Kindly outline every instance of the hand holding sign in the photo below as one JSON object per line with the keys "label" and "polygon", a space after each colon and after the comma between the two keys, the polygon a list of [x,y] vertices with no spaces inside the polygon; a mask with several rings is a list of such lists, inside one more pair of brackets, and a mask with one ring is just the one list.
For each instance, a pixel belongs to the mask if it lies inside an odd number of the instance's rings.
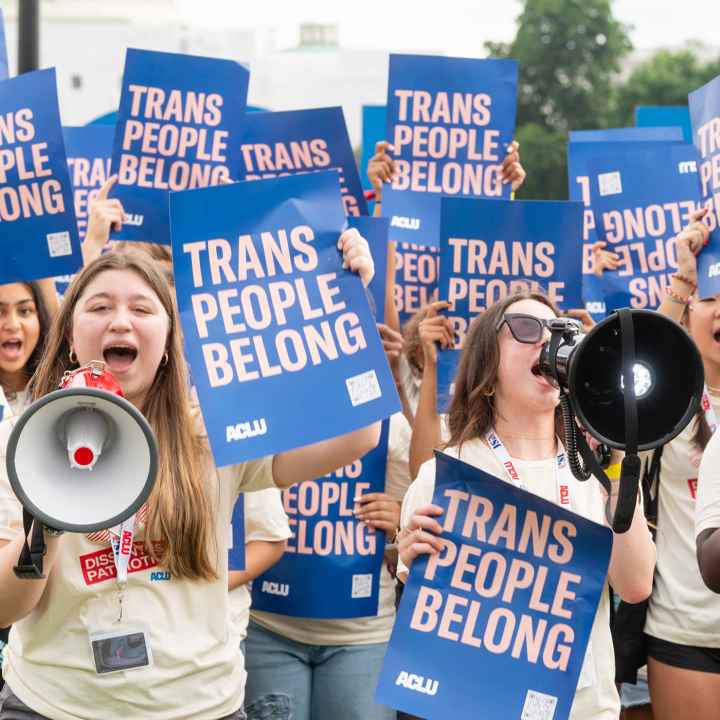
{"label": "hand holding sign", "polygon": [[377,493],[366,493],[356,498],[354,512],[357,519],[375,529],[385,532],[388,537],[392,537],[392,535],[400,525],[400,503],[389,494],[376,492]]}
{"label": "hand holding sign", "polygon": [[[675,247],[677,256],[678,270],[676,277],[682,276],[688,281],[697,284],[697,256],[708,242],[710,233],[708,226],[702,220],[707,214],[708,208],[704,207],[692,213],[688,224],[675,239]],[[690,292],[695,288],[689,288]]]}
{"label": "hand holding sign", "polygon": [[93,258],[88,258],[88,252],[95,252],[94,256],[99,255],[101,250],[109,241],[111,231],[119,232],[122,228],[124,213],[123,205],[119,199],[108,197],[109,193],[117,181],[118,175],[114,174],[109,177],[99,190],[94,200],[89,203],[87,232],[83,246],[84,259],[86,263]]}
{"label": "hand holding sign", "polygon": [[511,182],[512,191],[515,192],[522,186],[527,174],[520,162],[519,143],[514,140],[508,148],[506,156],[501,165],[502,182],[505,183]]}
{"label": "hand holding sign", "polygon": [[607,242],[603,241],[597,241],[591,245],[593,271],[596,277],[600,278],[606,269],[615,270],[619,267],[619,263],[620,259],[618,254],[612,251],[606,250]]}
{"label": "hand holding sign", "polygon": [[422,554],[435,555],[443,549],[443,542],[439,537],[442,533],[442,527],[436,517],[443,515],[444,510],[437,505],[432,504],[419,507],[411,517],[406,528],[402,530],[399,537],[398,550],[400,560],[409,570],[415,558]]}
{"label": "hand holding sign", "polygon": [[435,365],[437,361],[437,343],[442,349],[455,348],[455,338],[453,328],[449,318],[443,315],[438,315],[438,312],[451,308],[451,304],[446,301],[437,301],[430,304],[427,309],[425,318],[419,324],[418,331],[422,347],[425,364]]}
{"label": "hand holding sign", "polygon": [[367,176],[376,192],[381,194],[383,183],[391,182],[394,178],[397,172],[395,162],[389,153],[394,151],[392,145],[386,141],[378,141],[375,147],[375,153],[369,161],[367,168]]}
{"label": "hand holding sign", "polygon": [[374,274],[374,263],[367,240],[361,236],[357,229],[352,228],[344,231],[338,240],[338,248],[343,252],[343,269],[349,269],[359,275],[364,287],[367,287],[373,278]]}

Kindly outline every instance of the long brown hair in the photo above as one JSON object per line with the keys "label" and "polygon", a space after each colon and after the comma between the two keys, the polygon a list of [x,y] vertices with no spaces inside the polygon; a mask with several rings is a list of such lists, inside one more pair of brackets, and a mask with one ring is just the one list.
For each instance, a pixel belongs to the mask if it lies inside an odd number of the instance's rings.
{"label": "long brown hair", "polygon": [[[492,427],[495,421],[494,391],[496,387],[500,355],[496,326],[510,306],[520,300],[535,300],[545,305],[559,315],[558,309],[548,297],[541,293],[524,291],[515,293],[497,302],[473,319],[468,330],[454,381],[455,387],[448,413],[448,424],[451,436],[444,447],[456,446],[460,447],[465,441],[484,436]],[[563,438],[561,413],[558,405],[555,415],[556,433]]]}
{"label": "long brown hair", "polygon": [[144,253],[130,251],[126,253],[107,253],[86,266],[71,284],[50,329],[44,354],[31,385],[32,397],[36,399],[56,389],[66,371],[74,368],[69,356],[73,314],[78,301],[89,284],[102,273],[108,271],[133,271],[156,293],[170,320],[166,349],[168,361],[159,367],[142,411],[156,435],[159,451],[157,480],[148,502],[146,541],[162,540],[162,548],[156,555],[159,562],[178,578],[210,580],[217,577],[217,547],[214,518],[207,489],[208,451],[206,441],[196,430],[190,407],[188,374],[184,358],[178,317],[168,284],[151,259]]}

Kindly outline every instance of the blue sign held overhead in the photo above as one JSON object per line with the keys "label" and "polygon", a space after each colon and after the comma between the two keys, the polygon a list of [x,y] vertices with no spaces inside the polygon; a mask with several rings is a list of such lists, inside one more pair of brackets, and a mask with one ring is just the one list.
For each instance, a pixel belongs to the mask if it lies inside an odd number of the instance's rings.
{"label": "blue sign held overhead", "polygon": [[641,127],[639,128],[620,128],[600,130],[574,131],[569,132],[568,157],[568,189],[570,201],[582,201],[585,207],[583,222],[583,298],[586,308],[597,322],[605,317],[605,303],[600,282],[593,274],[592,252],[591,247],[598,240],[591,202],[588,164],[593,159],[601,157],[619,146],[632,150],[636,143],[648,143],[679,144],[683,141],[681,129],[676,127]]}
{"label": "blue sign held overhead", "polygon": [[228,550],[228,569],[231,571],[244,571],[246,567],[245,540],[245,510],[244,493],[240,493],[235,503],[231,520],[230,531],[230,546]]}
{"label": "blue sign held overhead", "polygon": [[700,155],[699,176],[702,202],[710,208],[706,221],[711,230],[709,245],[698,255],[698,292],[700,297],[708,297],[720,293],[720,75],[709,83],[690,94],[689,101],[693,133],[693,142]]}
{"label": "blue sign held overhead", "polygon": [[236,177],[240,166],[239,141],[245,110],[249,73],[241,64],[233,61],[150,51],[128,49],[126,58],[112,159],[112,174],[118,174],[118,181],[111,195],[122,201],[126,214],[122,230],[113,237],[120,239],[169,244],[168,192],[205,187],[224,182]]}
{"label": "blue sign held overhead", "polygon": [[360,278],[355,273],[343,269],[337,241],[346,222],[337,171],[311,173],[256,182],[244,182],[170,195],[173,256],[179,309],[182,318],[186,348],[216,463],[223,466],[305,445],[343,434],[389,416],[400,408],[395,386]]}
{"label": "blue sign held overhead", "polygon": [[692,132],[689,109],[687,105],[682,106],[638,106],[635,110],[635,123],[637,127],[647,127],[672,126],[681,128],[683,135],[683,142],[687,144],[692,144]]}
{"label": "blue sign held overhead", "polygon": [[393,146],[397,173],[391,187],[383,191],[383,214],[389,217],[407,219],[407,225],[391,224],[391,240],[438,245],[437,235],[430,231],[439,214],[438,198],[442,195],[510,198],[511,184],[501,182],[501,165],[515,131],[518,66],[515,60],[471,59],[410,55],[390,55],[387,108],[387,139]]}
{"label": "blue sign held overhead", "polygon": [[438,403],[443,409],[452,393],[451,385],[470,322],[485,309],[516,291],[543,291],[564,310],[581,307],[581,264],[582,204],[577,202],[517,201],[453,198],[442,198],[439,299],[449,301],[453,309],[446,312],[455,330],[456,348],[440,351],[438,361]]}
{"label": "blue sign held overhead", "polygon": [[445,510],[441,517],[443,549],[435,555],[419,555],[412,565],[377,687],[376,702],[431,720],[506,720],[510,718],[550,718],[564,720],[569,716],[601,594],[604,589],[612,544],[612,531],[447,455],[436,453],[437,467],[433,503]]}
{"label": "blue sign held overhead", "polygon": [[438,283],[440,256],[440,250],[439,246],[425,245],[403,242],[397,242],[395,254],[395,273],[394,296],[395,306],[398,312],[401,324],[405,324],[411,317],[424,307],[438,298]]}
{"label": "blue sign held overhead", "polygon": [[375,274],[367,289],[372,299],[372,306],[373,314],[377,322],[384,323],[385,313],[386,288],[388,268],[388,219],[383,217],[348,216],[348,227],[356,229],[368,242],[375,265]]}
{"label": "blue sign held overhead", "polygon": [[0,83],[0,187],[0,220],[3,229],[0,241],[0,284],[71,274],[81,267],[82,261],[73,206],[73,196],[67,167],[57,97],[55,69],[48,69],[25,74]]}
{"label": "blue sign held overhead", "polygon": [[342,108],[337,107],[290,111],[257,113],[248,115],[245,119],[239,147],[241,154],[241,166],[236,179],[243,180],[257,180],[320,170],[336,169],[339,173],[344,205],[347,216],[367,215],[367,208],[346,126]]}
{"label": "blue sign held overhead", "polygon": [[367,171],[368,163],[375,153],[375,148],[377,143],[386,139],[386,105],[362,105],[362,131],[361,150],[360,173],[363,187],[369,190],[373,188],[367,176]]}
{"label": "blue sign held overhead", "polygon": [[677,267],[674,238],[688,223],[693,212],[701,207],[698,177],[698,154],[692,145],[659,145],[648,143],[632,148],[616,148],[589,163],[591,200],[598,237],[607,242],[608,248],[620,256],[619,269],[604,271],[601,282],[603,297],[608,312],[624,307],[643,309],[656,309],[662,301],[672,273]]}
{"label": "blue sign held overhead", "polygon": [[291,616],[324,619],[336,619],[376,616],[378,611],[380,577],[383,561],[385,538],[384,532],[374,530],[355,518],[353,511],[355,498],[370,493],[384,493],[389,421],[384,421],[379,445],[357,461],[325,477],[299,484],[283,491],[283,503],[293,535],[281,560],[254,581],[252,589],[252,609]]}

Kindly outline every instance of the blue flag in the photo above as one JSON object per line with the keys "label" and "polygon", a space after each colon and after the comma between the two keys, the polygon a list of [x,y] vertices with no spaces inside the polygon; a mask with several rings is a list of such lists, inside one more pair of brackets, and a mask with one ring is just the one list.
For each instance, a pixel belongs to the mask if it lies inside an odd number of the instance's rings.
{"label": "blue flag", "polygon": [[111,153],[115,130],[113,126],[99,124],[80,127],[64,127],[63,133],[68,166],[73,190],[75,212],[80,240],[84,239],[87,227],[89,203],[93,201],[99,188],[105,183],[110,174]]}
{"label": "blue flag", "polygon": [[337,171],[327,171],[170,194],[170,202],[176,289],[187,351],[216,464],[223,466],[313,443],[361,428],[396,412],[400,408],[395,386],[362,284],[357,274],[343,269],[337,244],[345,219]]}
{"label": "blue flag", "polygon": [[688,95],[693,133],[693,141],[700,155],[699,171],[701,195],[704,204],[709,206],[710,210],[705,220],[711,229],[710,242],[698,257],[698,293],[701,298],[720,294],[720,75],[709,83]]}
{"label": "blue flag", "polygon": [[4,24],[4,16],[1,8],[0,10],[0,81],[7,79],[9,75],[7,53]]}
{"label": "blue flag", "polygon": [[55,69],[49,69],[26,74],[0,83],[0,222],[2,226],[2,238],[0,242],[0,284],[69,274],[81,267],[82,261],[73,206],[72,190],[68,173],[57,99]]}
{"label": "blue flag", "polygon": [[592,245],[598,240],[591,203],[589,169],[590,160],[600,157],[616,148],[618,143],[628,149],[633,149],[636,143],[650,143],[677,144],[683,141],[681,129],[676,127],[641,127],[639,128],[619,128],[603,130],[571,131],[569,135],[568,154],[568,176],[569,200],[574,201],[582,201],[585,207],[583,225],[583,298],[585,307],[597,322],[606,316],[606,310],[601,281],[592,274]]}
{"label": "blue flag", "polygon": [[440,247],[429,245],[420,245],[399,241],[396,245],[396,254],[394,295],[395,305],[399,314],[401,324],[405,324],[412,316],[429,303],[437,300],[440,253]]}
{"label": "blue flag", "polygon": [[245,514],[244,493],[240,493],[236,501],[231,519],[228,555],[228,569],[231,571],[242,571],[246,569],[245,543]]}
{"label": "blue flag", "polygon": [[455,331],[456,348],[440,351],[438,366],[438,403],[443,409],[452,393],[451,384],[470,322],[486,308],[516,291],[543,291],[563,309],[581,307],[581,262],[582,204],[575,202],[520,201],[444,198],[442,202],[439,298],[451,302],[452,310],[447,313]]}
{"label": "blue flag", "polygon": [[501,180],[501,165],[515,130],[518,66],[515,60],[473,59],[409,55],[390,55],[387,104],[387,138],[393,146],[397,173],[391,187],[383,190],[383,214],[391,218],[391,240],[438,245],[437,234],[432,232],[440,212],[439,201],[440,195],[509,198],[512,187]]}
{"label": "blue flag", "polygon": [[656,309],[665,297],[665,288],[670,284],[670,276],[677,266],[673,239],[688,222],[691,214],[700,207],[697,153],[692,145],[659,145],[648,143],[632,148],[617,148],[590,162],[589,170],[592,205],[598,237],[607,242],[608,248],[620,255],[619,269],[605,271],[602,277],[603,294],[608,312],[624,307],[643,309]]}
{"label": "blue flag", "polygon": [[111,194],[122,202],[126,215],[122,230],[114,238],[169,244],[168,192],[205,187],[236,178],[239,167],[239,141],[245,109],[249,72],[235,61],[131,49],[127,50],[112,158],[112,173],[119,176]]}
{"label": "blue flag", "polygon": [[285,553],[277,564],[252,582],[252,609],[291,616],[325,619],[335,619],[376,616],[378,611],[380,577],[385,545],[385,533],[370,528],[353,516],[354,499],[368,493],[384,492],[389,422],[385,420],[379,445],[354,463],[320,479],[301,483],[283,491],[283,503],[293,535],[288,541]]}
{"label": "blue flag", "polygon": [[678,127],[682,129],[684,143],[688,144],[692,144],[692,133],[689,109],[687,105],[681,106],[637,106],[635,110],[635,121],[636,127]]}
{"label": "blue flag", "polygon": [[338,107],[278,112],[252,113],[245,118],[240,146],[242,160],[240,170],[236,179],[243,180],[263,179],[312,171],[333,169],[339,172],[345,210],[348,216],[367,215],[367,207],[346,125],[342,108]]}
{"label": "blue flag", "polygon": [[388,269],[387,265],[388,243],[388,219],[383,217],[349,216],[348,221],[349,228],[356,228],[363,237],[368,241],[375,266],[375,274],[367,289],[372,299],[372,306],[373,314],[377,322],[384,324],[387,275]]}
{"label": "blue flag", "polygon": [[572,704],[597,607],[604,588],[612,543],[612,531],[451,457],[436,452],[437,468],[433,503],[442,508],[443,548],[436,556],[420,555],[413,563],[378,683],[376,702],[431,720],[506,720],[510,718],[567,718]]}

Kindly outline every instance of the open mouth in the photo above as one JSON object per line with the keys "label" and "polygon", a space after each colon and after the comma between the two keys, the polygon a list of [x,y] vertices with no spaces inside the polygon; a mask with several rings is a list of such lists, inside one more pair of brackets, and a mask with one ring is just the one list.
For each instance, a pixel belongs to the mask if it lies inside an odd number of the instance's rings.
{"label": "open mouth", "polygon": [[713,337],[716,342],[720,342],[720,328],[713,333]]}
{"label": "open mouth", "polygon": [[5,356],[14,358],[20,356],[23,344],[21,340],[13,339],[12,340],[8,340],[1,343],[0,346]]}
{"label": "open mouth", "polygon": [[132,365],[138,354],[137,349],[129,346],[111,345],[106,348],[103,352],[103,359],[111,371],[116,372],[124,372]]}

